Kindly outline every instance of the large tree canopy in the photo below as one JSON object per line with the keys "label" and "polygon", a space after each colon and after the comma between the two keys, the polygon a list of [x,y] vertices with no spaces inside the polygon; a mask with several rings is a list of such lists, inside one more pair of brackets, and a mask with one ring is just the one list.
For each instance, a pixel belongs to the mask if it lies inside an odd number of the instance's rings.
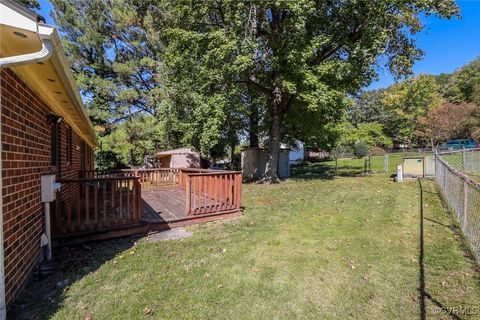
{"label": "large tree canopy", "polygon": [[131,121],[130,127],[139,128],[132,123],[137,117],[152,116],[162,132],[160,144],[193,144],[207,156],[220,144],[234,146],[242,134],[250,135],[251,144],[263,133],[268,139],[269,154],[265,180],[276,182],[280,143],[300,139],[311,145],[327,143],[349,102],[348,97],[375,78],[379,60],[384,61],[391,72],[397,77],[410,74],[414,61],[423,55],[412,36],[423,28],[420,19],[421,14],[450,18],[458,10],[452,0],[422,0],[400,1],[389,0],[315,1],[309,0],[287,1],[232,1],[222,0],[190,1],[88,0],[53,0],[56,11],[55,19],[65,33],[67,46],[84,96],[90,99],[91,115],[109,127]]}
{"label": "large tree canopy", "polygon": [[[76,76],[77,81],[91,118],[103,130],[99,131],[104,151],[111,151],[118,156],[117,160],[124,163],[137,164],[146,154],[150,153],[163,142],[158,129],[156,134],[145,135],[146,130],[155,132],[154,128],[160,126],[157,120],[161,100],[160,95],[160,77],[158,73],[158,66],[161,61],[161,48],[155,45],[143,26],[144,7],[135,1],[121,0],[110,1],[96,0],[77,1],[69,0],[51,0],[54,6],[53,17],[62,31],[63,41]],[[108,137],[112,133],[117,137]],[[114,140],[116,144],[110,144]]]}
{"label": "large tree canopy", "polygon": [[[308,141],[314,141],[320,138],[331,123],[339,120],[346,102],[346,94],[355,92],[374,78],[379,57],[385,57],[388,68],[396,77],[409,74],[414,61],[423,55],[416,45],[412,35],[421,30],[420,14],[434,14],[448,18],[458,11],[453,1],[320,1],[306,1],[258,1],[240,2],[234,1],[172,2],[164,7],[175,17],[165,32],[165,43],[170,57],[182,57],[167,68],[169,74],[179,74],[186,72],[180,79],[192,74],[192,67],[197,73],[192,79],[189,92],[195,92],[200,87],[207,84],[217,94],[224,96],[231,93],[235,84],[245,84],[248,93],[264,96],[265,102],[265,115],[269,140],[269,155],[265,179],[269,181],[276,181],[280,141],[289,138],[296,138]],[[202,75],[206,75],[207,82],[203,80]]]}

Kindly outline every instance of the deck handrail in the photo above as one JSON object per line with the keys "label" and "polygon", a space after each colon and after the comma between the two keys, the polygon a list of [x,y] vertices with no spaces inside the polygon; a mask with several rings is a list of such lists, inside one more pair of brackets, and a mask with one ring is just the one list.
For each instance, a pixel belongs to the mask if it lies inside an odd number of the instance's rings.
{"label": "deck handrail", "polygon": [[115,181],[120,180],[137,180],[141,178],[137,176],[124,176],[122,177],[105,177],[91,178],[87,178],[67,179],[59,179],[58,182],[61,183],[65,183],[84,182],[91,182],[100,181],[111,180]]}
{"label": "deck handrail", "polygon": [[118,229],[119,227],[128,226],[139,225],[141,221],[141,192],[140,177],[111,177],[91,178],[69,179],[59,180],[62,186],[55,202],[55,207],[53,221],[53,227],[54,235],[59,236],[66,234],[82,233],[91,231],[108,230]]}
{"label": "deck handrail", "polygon": [[241,171],[229,171],[221,170],[223,171],[218,170],[220,171],[205,172],[201,173],[188,173],[189,176],[197,176],[214,175],[218,175],[223,173],[234,174],[240,174],[243,172]]}

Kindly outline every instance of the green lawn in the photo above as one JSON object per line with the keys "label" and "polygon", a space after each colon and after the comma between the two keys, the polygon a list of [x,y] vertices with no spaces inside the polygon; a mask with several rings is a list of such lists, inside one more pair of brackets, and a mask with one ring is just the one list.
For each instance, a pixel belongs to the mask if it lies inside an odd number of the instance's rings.
{"label": "green lawn", "polygon": [[[480,283],[474,262],[470,259],[449,213],[444,210],[433,181],[422,180],[423,192],[418,181],[399,184],[392,182],[384,175],[349,176],[352,171],[346,169],[339,178],[331,176],[332,163],[321,163],[296,171],[298,176],[277,185],[248,184],[244,186],[245,216],[232,220],[189,227],[194,236],[183,240],[157,242],[141,239],[132,247],[130,240],[117,240],[65,249],[56,253],[64,278],[74,279],[73,283],[63,291],[59,289],[52,291],[48,280],[32,284],[18,304],[34,313],[39,311],[43,318],[66,319],[142,319],[420,319],[423,312],[427,318],[452,318],[436,314],[434,307],[480,307]],[[462,320],[469,315],[458,315]]]}

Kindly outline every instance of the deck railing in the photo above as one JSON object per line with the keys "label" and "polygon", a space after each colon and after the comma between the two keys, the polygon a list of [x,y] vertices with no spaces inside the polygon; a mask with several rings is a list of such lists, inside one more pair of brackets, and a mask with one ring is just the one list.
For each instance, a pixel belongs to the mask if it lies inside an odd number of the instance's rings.
{"label": "deck railing", "polygon": [[242,181],[241,172],[233,171],[217,171],[205,169],[161,169],[137,169],[102,171],[80,171],[80,179],[61,180],[62,188],[57,197],[53,219],[53,231],[55,236],[82,233],[90,231],[101,231],[112,230],[127,226],[141,225],[142,221],[142,190],[160,190],[176,188],[185,189],[185,217],[239,210],[241,205]]}
{"label": "deck railing", "polygon": [[186,205],[186,215],[189,216],[213,213],[219,211],[225,211],[239,209],[241,205],[242,181],[241,172],[225,171],[209,171],[200,173],[190,173],[185,175]]}
{"label": "deck railing", "polygon": [[163,189],[175,187],[179,186],[179,177],[181,169],[169,168],[156,168],[152,169],[131,169],[109,170],[97,170],[81,171],[80,176],[93,179],[97,178],[114,177],[138,177],[143,190],[158,189]]}
{"label": "deck railing", "polygon": [[100,177],[96,178],[90,178],[70,180],[60,180],[62,187],[61,192],[57,195],[55,213],[53,221],[54,233],[60,235],[80,232],[104,230],[123,226],[140,224],[141,218],[140,211],[141,201],[141,187],[138,177]]}

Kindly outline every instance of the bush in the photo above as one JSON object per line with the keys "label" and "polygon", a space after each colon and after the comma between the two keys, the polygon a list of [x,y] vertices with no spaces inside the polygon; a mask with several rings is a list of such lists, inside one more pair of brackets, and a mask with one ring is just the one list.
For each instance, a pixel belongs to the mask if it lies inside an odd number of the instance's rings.
{"label": "bush", "polygon": [[370,149],[370,154],[376,156],[386,155],[385,154],[385,150],[379,147],[374,147]]}
{"label": "bush", "polygon": [[348,146],[341,145],[337,145],[330,153],[329,159],[331,160],[334,159],[338,158],[351,157],[353,154],[354,156],[354,151],[352,147]]}
{"label": "bush", "polygon": [[369,145],[362,141],[359,142],[357,142],[354,146],[354,155],[359,158],[361,158],[367,156],[369,153]]}

